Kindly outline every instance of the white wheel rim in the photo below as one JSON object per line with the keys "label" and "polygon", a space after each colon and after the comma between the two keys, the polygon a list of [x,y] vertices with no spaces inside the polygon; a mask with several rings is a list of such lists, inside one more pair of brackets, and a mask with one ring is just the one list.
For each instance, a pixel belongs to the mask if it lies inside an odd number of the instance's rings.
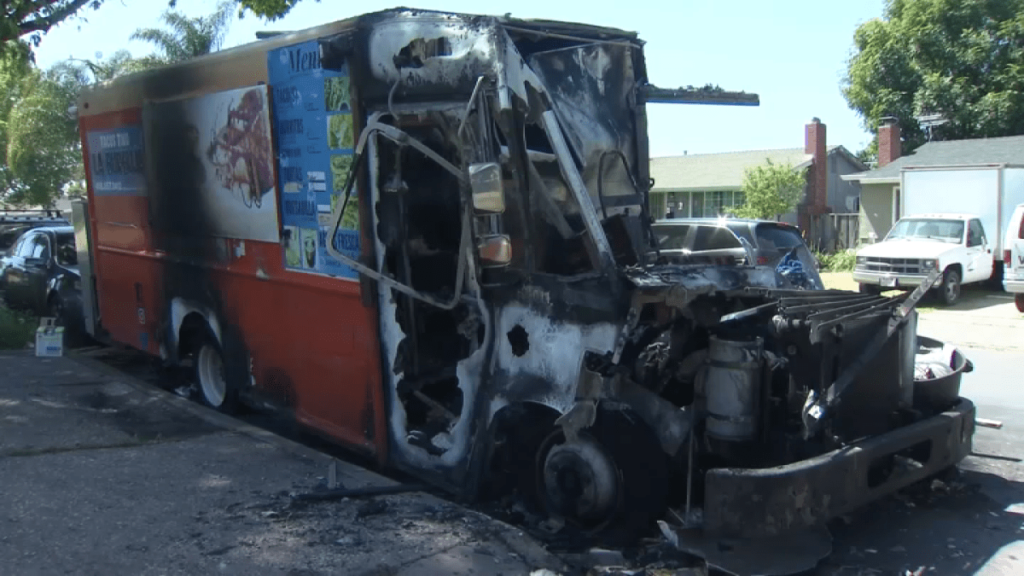
{"label": "white wheel rim", "polygon": [[224,377],[223,362],[218,352],[208,344],[201,348],[198,359],[200,384],[205,400],[214,407],[219,407],[224,401],[226,394],[226,382]]}

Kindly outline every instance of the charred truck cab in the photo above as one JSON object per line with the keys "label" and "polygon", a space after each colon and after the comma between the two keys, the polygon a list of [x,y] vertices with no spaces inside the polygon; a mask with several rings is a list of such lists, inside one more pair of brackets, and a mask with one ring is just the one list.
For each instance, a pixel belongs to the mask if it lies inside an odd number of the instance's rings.
{"label": "charred truck cab", "polygon": [[583,25],[396,9],[287,34],[95,87],[78,103],[89,177],[89,291],[96,295],[97,334],[194,368],[198,399],[223,411],[241,402],[278,408],[330,438],[469,498],[521,493],[548,517],[619,543],[654,529],[670,506],[688,509],[687,526],[715,536],[770,536],[808,527],[959,462],[971,447],[974,406],[957,393],[963,358],[952,350],[955,387],[939,389],[914,377],[919,348],[912,295],[890,298],[845,292],[797,290],[772,268],[680,266],[661,261],[650,227],[646,103],[656,101],[756,104],[756,95],[655,89],[647,81],[642,42],[632,33]]}

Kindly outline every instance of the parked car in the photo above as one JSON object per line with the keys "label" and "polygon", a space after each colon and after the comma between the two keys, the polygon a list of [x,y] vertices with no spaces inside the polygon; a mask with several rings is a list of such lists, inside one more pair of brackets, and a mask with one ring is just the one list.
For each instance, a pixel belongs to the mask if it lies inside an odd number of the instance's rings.
{"label": "parked car", "polygon": [[[825,289],[818,271],[818,263],[804,242],[798,228],[786,223],[762,220],[742,219],[709,219],[677,218],[658,221],[653,226],[663,258],[666,262],[679,263],[746,264],[764,266],[779,267],[787,256],[800,262],[801,271],[806,274],[808,284],[814,289]],[[743,241],[751,247],[749,254]]]}
{"label": "parked car", "polygon": [[988,281],[993,273],[992,249],[980,217],[970,214],[922,214],[901,218],[881,242],[864,247],[858,251],[856,267],[853,276],[863,293],[873,293],[894,289],[910,289],[920,285],[934,269],[943,271],[941,282],[937,284],[939,297],[948,306],[960,300],[962,284]]}
{"label": "parked car", "polygon": [[22,234],[31,229],[46,226],[71,226],[70,221],[63,217],[60,211],[54,210],[0,210],[0,256],[7,256],[14,244]]}
{"label": "parked car", "polygon": [[1016,307],[1020,312],[1024,313],[1024,204],[1020,204],[1015,209],[1008,224],[1003,246],[1004,273],[1003,286],[1007,292],[1014,294]]}
{"label": "parked car", "polygon": [[0,285],[3,289],[5,302],[12,308],[25,309],[39,315],[52,316],[70,332],[78,333],[84,326],[81,302],[81,279],[78,267],[74,230],[73,226],[54,226],[50,227],[35,227],[23,233],[8,254],[0,260]]}

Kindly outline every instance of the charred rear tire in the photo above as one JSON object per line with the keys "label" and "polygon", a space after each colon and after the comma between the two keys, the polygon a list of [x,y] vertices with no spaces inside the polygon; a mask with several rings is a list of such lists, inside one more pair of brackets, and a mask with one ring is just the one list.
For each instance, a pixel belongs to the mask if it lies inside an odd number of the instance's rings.
{"label": "charred rear tire", "polygon": [[570,446],[559,428],[542,443],[537,455],[535,474],[539,499],[545,513],[564,518],[568,524],[606,546],[629,546],[653,530],[656,520],[663,517],[668,505],[669,480],[668,461],[655,434],[645,424],[632,422],[620,411],[600,411],[594,426],[580,432],[578,443]]}
{"label": "charred rear tire", "polygon": [[214,338],[207,334],[197,342],[193,356],[193,365],[195,386],[194,391],[195,399],[201,403],[222,413],[231,414],[236,413],[238,406],[238,398],[237,389],[232,385],[227,377],[222,351]]}

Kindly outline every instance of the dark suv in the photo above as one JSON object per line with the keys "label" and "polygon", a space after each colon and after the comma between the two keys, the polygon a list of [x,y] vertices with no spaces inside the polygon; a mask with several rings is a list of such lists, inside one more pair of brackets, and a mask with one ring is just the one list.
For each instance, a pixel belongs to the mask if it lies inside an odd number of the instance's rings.
{"label": "dark suv", "polygon": [[[790,265],[782,259],[798,260],[804,273],[815,289],[824,289],[823,284],[817,269],[817,261],[803,240],[798,228],[786,223],[762,220],[702,218],[678,218],[658,221],[652,226],[664,259],[671,263],[745,264],[775,267]],[[751,247],[752,259],[748,254],[744,241]]]}
{"label": "dark suv", "polygon": [[81,301],[80,273],[78,267],[74,230],[73,226],[39,226],[24,232],[7,254],[0,259],[0,286],[7,304],[12,308],[26,309],[40,315],[54,316],[72,334],[76,335],[84,329]]}
{"label": "dark suv", "polygon": [[9,255],[11,249],[23,233],[31,229],[47,226],[71,226],[70,222],[62,216],[60,210],[0,210],[0,257]]}

